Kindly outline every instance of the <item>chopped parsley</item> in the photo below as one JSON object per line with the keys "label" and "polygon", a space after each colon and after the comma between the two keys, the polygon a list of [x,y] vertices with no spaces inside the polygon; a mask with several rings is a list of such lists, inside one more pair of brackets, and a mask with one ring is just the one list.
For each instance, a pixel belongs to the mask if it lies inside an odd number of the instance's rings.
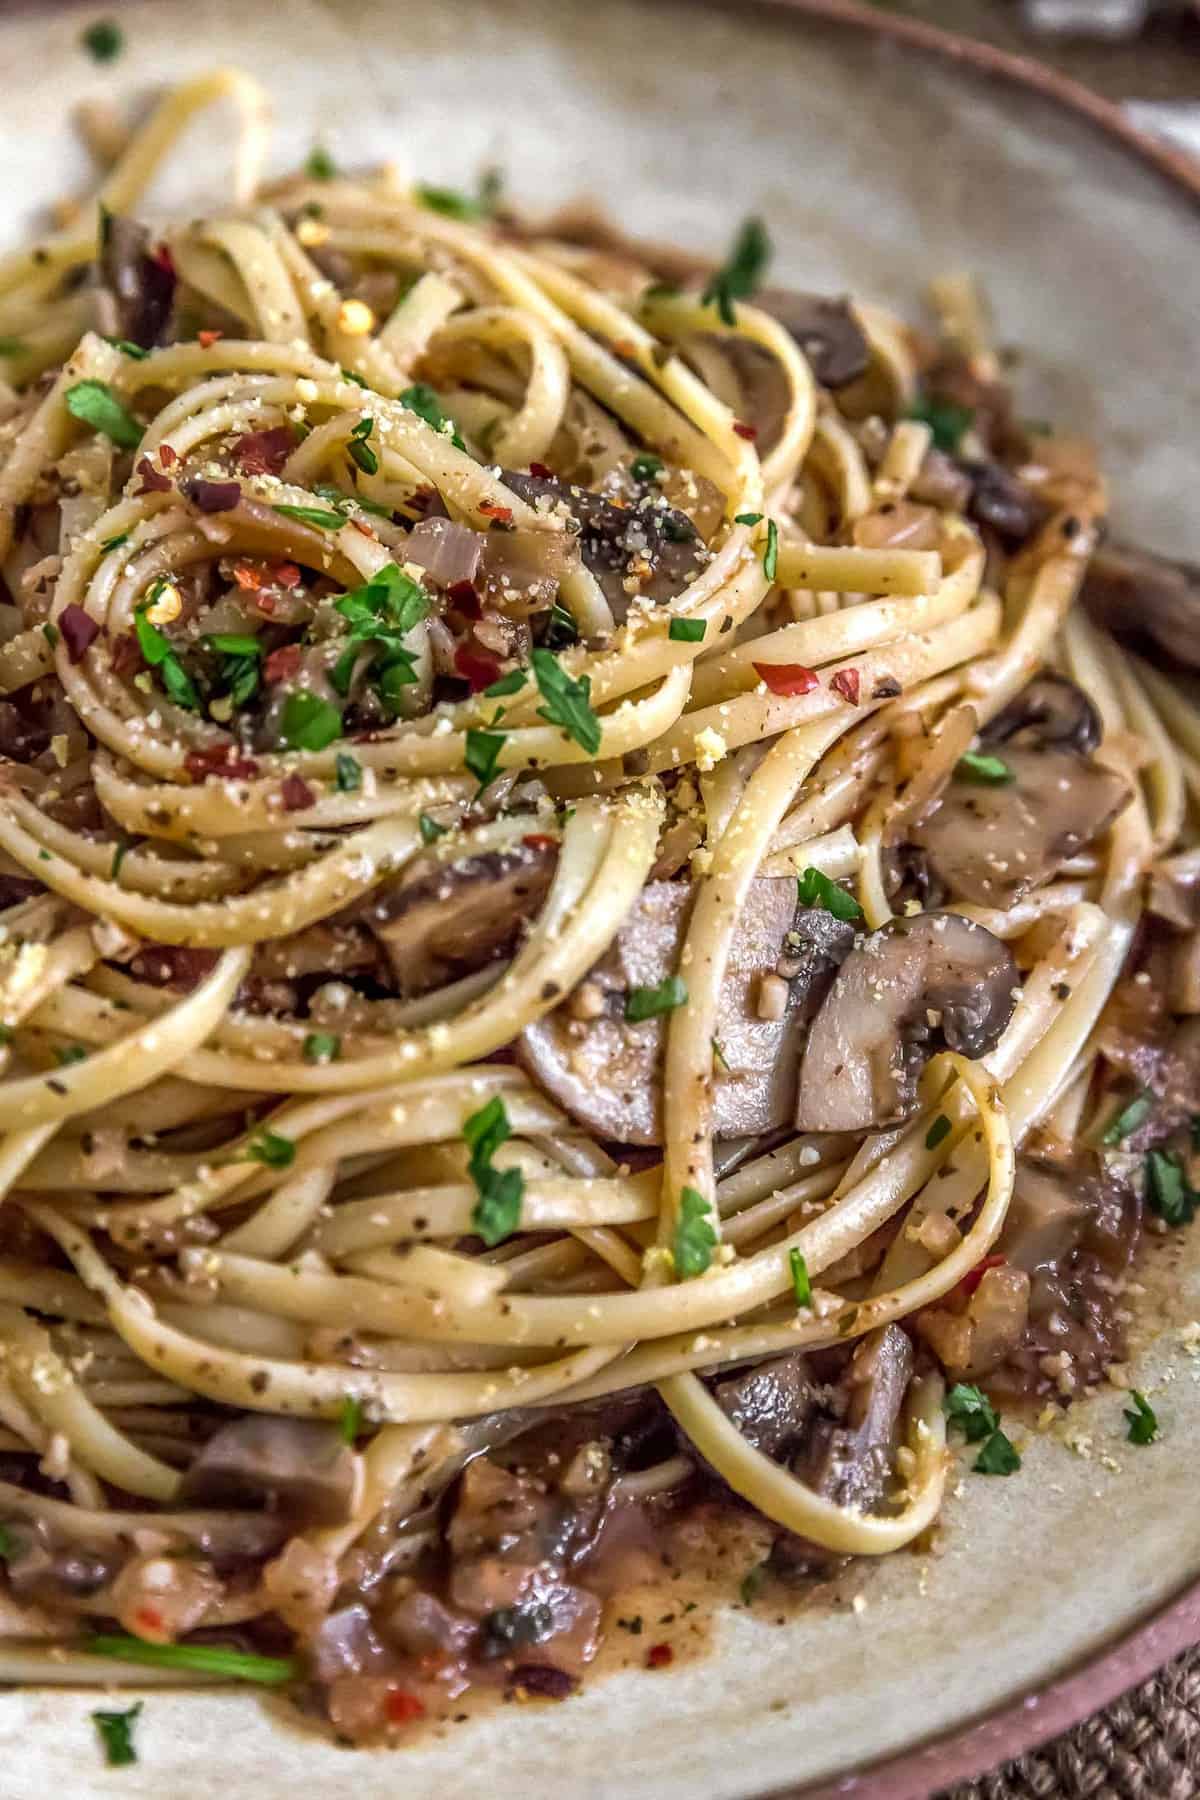
{"label": "chopped parsley", "polygon": [[251,634],[219,633],[209,635],[204,642],[222,658],[217,678],[218,685],[236,710],[242,708],[258,690],[261,682],[260,666],[263,645]]}
{"label": "chopped parsley", "polygon": [[427,846],[431,845],[448,833],[449,828],[439,823],[427,813],[423,812],[418,815],[418,826],[422,843]]}
{"label": "chopped parsley", "polygon": [[444,216],[463,221],[473,221],[485,216],[493,209],[482,193],[476,197],[455,189],[426,184],[418,184],[414,190],[415,197],[421,205]]}
{"label": "chopped parsley", "polygon": [[703,1195],[690,1186],[683,1186],[672,1245],[675,1270],[679,1280],[691,1279],[703,1274],[710,1266],[718,1238],[709,1219],[712,1208]]}
{"label": "chopped parsley", "polygon": [[355,758],[347,753],[340,752],[336,754],[335,767],[335,787],[338,792],[346,793],[357,792],[362,788],[363,780],[362,766]]}
{"label": "chopped parsley", "polygon": [[713,275],[702,291],[701,304],[715,306],[722,323],[731,326],[736,324],[734,300],[748,298],[760,285],[772,253],[771,242],[763,221],[756,217],[749,217],[741,225],[725,262]]}
{"label": "chopped parsley", "polygon": [[823,908],[839,920],[851,923],[862,918],[862,909],[856,899],[837,883],[810,864],[797,879],[797,898],[799,906]]}
{"label": "chopped parsley", "polygon": [[345,648],[330,673],[331,684],[341,695],[348,694],[361,648],[373,646],[366,677],[378,695],[395,708],[399,689],[417,682],[416,659],[403,640],[429,612],[429,600],[423,586],[392,563],[386,565],[365,584],[346,593],[335,604],[335,609],[350,625]]}
{"label": "chopped parsley", "polygon": [[99,19],[87,26],[81,34],[81,43],[95,62],[103,64],[117,60],[124,47],[124,34],[112,19]]}
{"label": "chopped parsley", "polygon": [[811,1307],[812,1297],[811,1281],[805,1257],[798,1248],[792,1247],[789,1251],[789,1265],[794,1295],[798,1309]]}
{"label": "chopped parsley", "polygon": [[466,769],[476,777],[481,791],[487,787],[494,777],[507,733],[472,728],[467,730],[464,758]]}
{"label": "chopped parsley", "polygon": [[325,181],[334,179],[339,172],[332,156],[327,148],[318,144],[313,147],[305,163],[305,172],[311,179]]}
{"label": "chopped parsley", "polygon": [[272,510],[281,516],[301,522],[322,530],[340,530],[347,522],[344,514],[333,510],[299,505],[281,503],[273,505]]}
{"label": "chopped parsley", "polygon": [[698,642],[703,641],[707,628],[706,621],[675,618],[670,621],[668,633],[669,641]]}
{"label": "chopped parsley", "polygon": [[556,603],[551,608],[548,622],[544,637],[545,647],[554,651],[578,643],[578,631],[575,620],[569,611],[560,604]]}
{"label": "chopped parsley", "polygon": [[135,611],[135,632],[142,655],[148,666],[157,671],[164,690],[173,702],[187,710],[198,711],[200,703],[199,695],[193,681],[165,635],[148,620],[147,613],[150,600]]}
{"label": "chopped parsley", "polygon": [[145,1665],[191,1670],[226,1678],[256,1682],[266,1685],[280,1685],[294,1679],[298,1668],[293,1659],[263,1656],[239,1650],[231,1646],[185,1643],[155,1643],[129,1635],[113,1633],[96,1635],[85,1639],[80,1647],[88,1654]]}
{"label": "chopped parsley", "polygon": [[472,1227],[490,1249],[505,1240],[519,1228],[525,1177],[519,1168],[496,1170],[493,1161],[496,1152],[513,1134],[503,1099],[497,1095],[483,1107],[468,1117],[463,1124],[463,1136],[470,1149],[469,1172],[480,1195],[472,1212]]}
{"label": "chopped parsley", "polygon": [[934,447],[948,454],[957,450],[963,437],[974,421],[974,409],[926,397],[915,401],[911,406],[907,417],[930,425]]}
{"label": "chopped parsley", "polygon": [[1145,1160],[1147,1200],[1152,1210],[1170,1226],[1180,1227],[1191,1223],[1194,1218],[1198,1196],[1186,1181],[1182,1167],[1173,1155],[1157,1151],[1150,1151]]}
{"label": "chopped parsley", "polygon": [[531,661],[539,690],[546,705],[538,710],[538,716],[561,728],[592,757],[600,750],[602,736],[600,723],[590,704],[590,678],[585,675],[574,681],[565,671],[552,653],[542,648],[534,648],[531,654]]}
{"label": "chopped parsley", "polygon": [[48,621],[42,625],[42,633],[45,640],[52,650],[57,648],[60,638],[59,629],[52,623]]}
{"label": "chopped parsley", "polygon": [[104,1748],[107,1767],[119,1767],[137,1764],[138,1758],[133,1742],[133,1726],[144,1708],[140,1701],[125,1711],[97,1710],[90,1715],[97,1729]]}
{"label": "chopped parsley", "polygon": [[60,1067],[68,1067],[86,1060],[89,1053],[84,1046],[76,1044],[56,1049],[55,1053],[56,1059]]}
{"label": "chopped parsley", "polygon": [[131,841],[124,840],[119,842],[114,846],[109,873],[109,878],[114,882],[119,882],[121,870],[125,858],[132,846]]}
{"label": "chopped parsley", "polygon": [[106,554],[127,542],[131,534],[128,530],[104,541],[100,547],[102,554]]}
{"label": "chopped parsley", "polygon": [[662,458],[650,452],[639,452],[633,459],[630,466],[630,472],[634,479],[640,481],[654,481],[664,470],[665,464]]}
{"label": "chopped parsley", "polygon": [[145,360],[150,354],[149,350],[129,340],[113,337],[106,337],[105,341],[117,349],[124,355],[135,361]]}
{"label": "chopped parsley", "polygon": [[401,404],[443,435],[449,436],[454,447],[465,451],[465,444],[457,430],[442,409],[435,391],[425,383],[416,383],[403,390],[398,397]]}
{"label": "chopped parsley", "polygon": [[762,521],[764,515],[759,512],[747,512],[735,516],[734,523],[749,526],[754,526],[758,524]]}
{"label": "chopped parsley", "polygon": [[67,408],[71,415],[109,438],[121,448],[135,449],[143,437],[143,429],[105,383],[91,378],[80,382],[68,389],[65,396]]}
{"label": "chopped parsley", "polygon": [[247,1158],[274,1169],[288,1168],[295,1159],[296,1149],[294,1141],[264,1128],[247,1146]]}
{"label": "chopped parsley", "polygon": [[1130,1101],[1115,1114],[1103,1134],[1101,1141],[1106,1145],[1115,1145],[1121,1143],[1144,1123],[1153,1109],[1153,1097],[1147,1093],[1142,1093]]}
{"label": "chopped parsley", "polygon": [[363,418],[352,430],[347,446],[348,452],[352,460],[360,470],[369,475],[377,474],[379,467],[379,458],[367,441],[373,433],[375,422],[373,418]]}
{"label": "chopped parsley", "polygon": [[673,1010],[686,1003],[688,995],[686,984],[678,975],[672,975],[653,986],[636,986],[630,989],[625,1000],[624,1017],[627,1022],[633,1023],[640,1022]]}
{"label": "chopped parsley", "polygon": [[760,1562],[749,1569],[742,1579],[739,1588],[739,1595],[743,1605],[750,1606],[755,1602],[765,1583],[767,1574],[767,1567],[764,1562]]}
{"label": "chopped parsley", "polygon": [[1011,783],[1015,778],[1010,765],[999,756],[978,752],[966,752],[957,762],[954,773],[957,778],[981,785],[1003,785]]}
{"label": "chopped parsley", "polygon": [[1123,1409],[1123,1416],[1128,1425],[1127,1440],[1135,1445],[1148,1445],[1158,1438],[1160,1429],[1156,1413],[1140,1391],[1134,1390],[1129,1394],[1133,1405]]}
{"label": "chopped parsley", "polygon": [[526,683],[526,671],[520,668],[515,668],[502,676],[483,690],[485,698],[505,697],[520,691]]}
{"label": "chopped parsley", "polygon": [[981,1443],[981,1448],[972,1466],[975,1472],[988,1475],[1008,1476],[1021,1468],[1021,1458],[1015,1447],[1000,1426],[1000,1416],[978,1386],[960,1383],[950,1389],[942,1403],[950,1425],[960,1429],[967,1443]]}
{"label": "chopped parsley", "polygon": [[313,752],[320,751],[342,735],[342,718],[336,707],[309,690],[297,690],[288,695],[280,720],[280,733],[283,743],[290,748]]}
{"label": "chopped parsley", "polygon": [[362,1426],[362,1406],[360,1400],[349,1395],[343,1402],[338,1419],[339,1432],[344,1443],[352,1446],[360,1433]]}
{"label": "chopped parsley", "polygon": [[339,1060],[342,1041],[338,1035],[326,1033],[310,1033],[305,1038],[303,1044],[303,1056],[305,1061],[312,1064],[324,1064]]}
{"label": "chopped parsley", "polygon": [[925,1137],[925,1149],[934,1150],[944,1141],[951,1131],[951,1122],[945,1114],[939,1114],[930,1127]]}
{"label": "chopped parsley", "polygon": [[778,528],[774,519],[768,519],[766,541],[762,561],[763,572],[767,580],[772,583],[776,582],[778,566]]}

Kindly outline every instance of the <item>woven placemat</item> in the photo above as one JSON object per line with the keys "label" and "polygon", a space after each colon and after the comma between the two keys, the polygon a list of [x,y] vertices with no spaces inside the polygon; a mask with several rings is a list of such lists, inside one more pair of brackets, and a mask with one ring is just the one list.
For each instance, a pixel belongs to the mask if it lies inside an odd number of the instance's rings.
{"label": "woven placemat", "polygon": [[1200,1793],[1200,1649],[1180,1657],[1164,1670],[1064,1736],[993,1773],[947,1791],[936,1800],[1194,1800]]}

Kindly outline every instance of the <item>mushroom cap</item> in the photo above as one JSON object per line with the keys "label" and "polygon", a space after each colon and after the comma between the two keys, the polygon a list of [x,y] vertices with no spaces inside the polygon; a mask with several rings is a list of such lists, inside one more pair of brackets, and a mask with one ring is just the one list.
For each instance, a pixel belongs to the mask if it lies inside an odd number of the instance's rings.
{"label": "mushroom cap", "polygon": [[256,1506],[286,1515],[301,1528],[344,1523],[352,1514],[361,1481],[361,1464],[333,1423],[265,1414],[246,1414],[223,1427],[210,1438],[183,1476],[179,1497],[185,1504],[203,1506]]}
{"label": "mushroom cap", "polygon": [[931,1054],[945,1046],[975,1060],[992,1049],[1010,1020],[1019,990],[1018,970],[1008,947],[985,928],[954,913],[931,912],[894,920],[863,939],[843,963],[810,1029],[801,1068],[796,1124],[801,1131],[865,1131],[901,1121],[914,1109],[918,1075]]}
{"label": "mushroom cap", "polygon": [[1200,566],[1155,555],[1126,544],[1111,542],[1104,544],[1091,559],[1080,596],[1095,621],[1110,630],[1149,636],[1167,654],[1186,667],[1200,668]]}

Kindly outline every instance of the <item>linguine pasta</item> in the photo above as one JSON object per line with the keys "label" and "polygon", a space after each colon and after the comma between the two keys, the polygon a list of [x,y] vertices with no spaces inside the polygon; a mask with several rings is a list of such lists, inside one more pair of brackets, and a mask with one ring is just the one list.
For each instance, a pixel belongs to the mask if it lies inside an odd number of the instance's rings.
{"label": "linguine pasta", "polygon": [[[46,1681],[305,1679],[345,1736],[386,1736],[478,1680],[569,1692],[601,1629],[587,1571],[623,1510],[664,1529],[696,1493],[740,1496],[764,1523],[771,1574],[794,1579],[908,1545],[936,1521],[958,1426],[990,1474],[1020,1466],[995,1405],[1078,1393],[1121,1353],[1113,1309],[1142,1215],[1137,1153],[1150,1146],[1149,1201],[1173,1225],[1187,1212],[1184,1056],[1159,1019],[1113,1012],[1145,973],[1148,905],[1159,955],[1190,970],[1198,721],[1179,675],[1132,656],[1077,601],[1106,516],[1105,490],[1086,447],[1015,421],[976,296],[961,280],[940,284],[941,340],[869,306],[759,291],[769,246],[753,223],[708,280],[632,247],[533,231],[481,200],[331,167],[260,185],[263,99],[246,76],[222,70],[169,95],[105,177],[94,217],[0,262],[0,612],[0,1056],[0,1505],[16,1624],[0,1642],[0,1679]],[[228,212],[142,229],[140,196],[192,114],[225,99],[242,119]]]}

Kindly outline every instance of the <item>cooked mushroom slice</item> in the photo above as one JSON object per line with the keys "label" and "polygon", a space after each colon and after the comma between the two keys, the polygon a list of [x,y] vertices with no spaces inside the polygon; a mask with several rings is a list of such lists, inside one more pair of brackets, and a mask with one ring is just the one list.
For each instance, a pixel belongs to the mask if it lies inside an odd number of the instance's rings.
{"label": "cooked mushroom slice", "polygon": [[114,335],[147,349],[156,345],[170,315],[177,278],[169,258],[150,253],[150,234],[145,227],[128,218],[101,213],[102,224],[99,275],[112,303]]}
{"label": "cooked mushroom slice", "polygon": [[486,966],[512,947],[524,923],[536,913],[549,889],[558,853],[553,843],[521,844],[505,850],[492,851],[412,872],[379,889],[353,916],[367,925],[384,946],[400,991],[405,997],[427,992],[454,978]]}
{"label": "cooked mushroom slice", "polygon": [[[526,1069],[577,1121],[604,1137],[631,1144],[661,1143],[661,1067],[665,1020],[658,1015],[636,1023],[625,1022],[625,1005],[632,989],[652,989],[677,972],[691,889],[683,883],[649,883],[609,950],[565,1003],[523,1032],[517,1050]],[[753,883],[732,945],[721,996],[720,1035],[713,1052],[715,1130],[721,1136],[755,1135],[786,1122],[794,1105],[796,1061],[804,1023],[853,941],[853,929],[823,913],[814,925],[811,909],[797,909],[794,880],[761,878]]]}
{"label": "cooked mushroom slice", "polygon": [[769,452],[779,440],[790,397],[789,387],[778,359],[754,340],[734,334],[698,333],[686,340],[686,351],[708,388],[732,410],[739,421],[754,427],[756,447],[761,455]]}
{"label": "cooked mushroom slice", "polygon": [[764,1454],[777,1458],[796,1448],[816,1403],[814,1383],[804,1355],[795,1352],[771,1359],[717,1385],[713,1395],[733,1425],[752,1446]]}
{"label": "cooked mushroom slice", "polygon": [[577,529],[583,562],[598,581],[619,623],[626,617],[632,593],[640,594],[658,604],[671,598],[694,580],[707,560],[707,551],[690,517],[665,503],[659,494],[648,492],[633,505],[621,506],[591,490],[547,477],[512,471],[501,472],[505,485],[533,506],[565,507]]}
{"label": "cooked mushroom slice", "polygon": [[232,1422],[211,1437],[184,1475],[179,1496],[184,1504],[202,1506],[249,1506],[283,1514],[303,1528],[344,1523],[352,1514],[361,1478],[361,1465],[333,1423],[251,1413]]}
{"label": "cooked mushroom slice", "polygon": [[844,1421],[821,1420],[816,1425],[795,1470],[818,1491],[836,1504],[866,1512],[880,1503],[890,1476],[901,1411],[913,1369],[913,1352],[909,1338],[898,1325],[890,1324],[865,1336],[854,1352],[842,1384],[846,1396]]}
{"label": "cooked mushroom slice", "polygon": [[1016,965],[1007,946],[986,929],[956,914],[936,912],[896,919],[863,940],[844,961],[809,1032],[801,1069],[796,1124],[801,1131],[866,1131],[904,1120],[915,1106],[917,1079],[931,1053],[946,1047],[975,1060],[993,1048],[1012,1016],[1019,984]]}
{"label": "cooked mushroom slice", "polygon": [[1188,667],[1200,668],[1200,565],[1164,558],[1124,544],[1109,541],[1091,559],[1082,591],[1082,600],[1094,619],[1110,630],[1149,637],[1172,658]]}
{"label": "cooked mushroom slice", "polygon": [[797,342],[811,365],[817,381],[824,387],[835,389],[848,385],[866,371],[870,358],[869,345],[848,300],[776,288],[764,288],[755,297],[754,303],[777,319]]}
{"label": "cooked mushroom slice", "polygon": [[966,508],[967,516],[979,524],[991,528],[1008,548],[1013,549],[1026,541],[1049,516],[1049,509],[1045,502],[1013,472],[998,461],[968,461],[962,464],[971,481],[971,494]]}
{"label": "cooked mushroom slice", "polygon": [[987,741],[1009,741],[1036,747],[1052,745],[1088,754],[1096,748],[1102,736],[1102,724],[1093,703],[1076,684],[1047,670],[1037,676],[991,721],[982,734]]}
{"label": "cooked mushroom slice", "polygon": [[1122,778],[1072,750],[1054,747],[1035,749],[1006,745],[1002,756],[1008,778],[992,786],[955,775],[925,818],[908,832],[910,842],[925,853],[933,871],[954,899],[1007,910],[1028,891],[1049,880],[1064,861],[1104,831],[1130,799],[1129,788]]}

